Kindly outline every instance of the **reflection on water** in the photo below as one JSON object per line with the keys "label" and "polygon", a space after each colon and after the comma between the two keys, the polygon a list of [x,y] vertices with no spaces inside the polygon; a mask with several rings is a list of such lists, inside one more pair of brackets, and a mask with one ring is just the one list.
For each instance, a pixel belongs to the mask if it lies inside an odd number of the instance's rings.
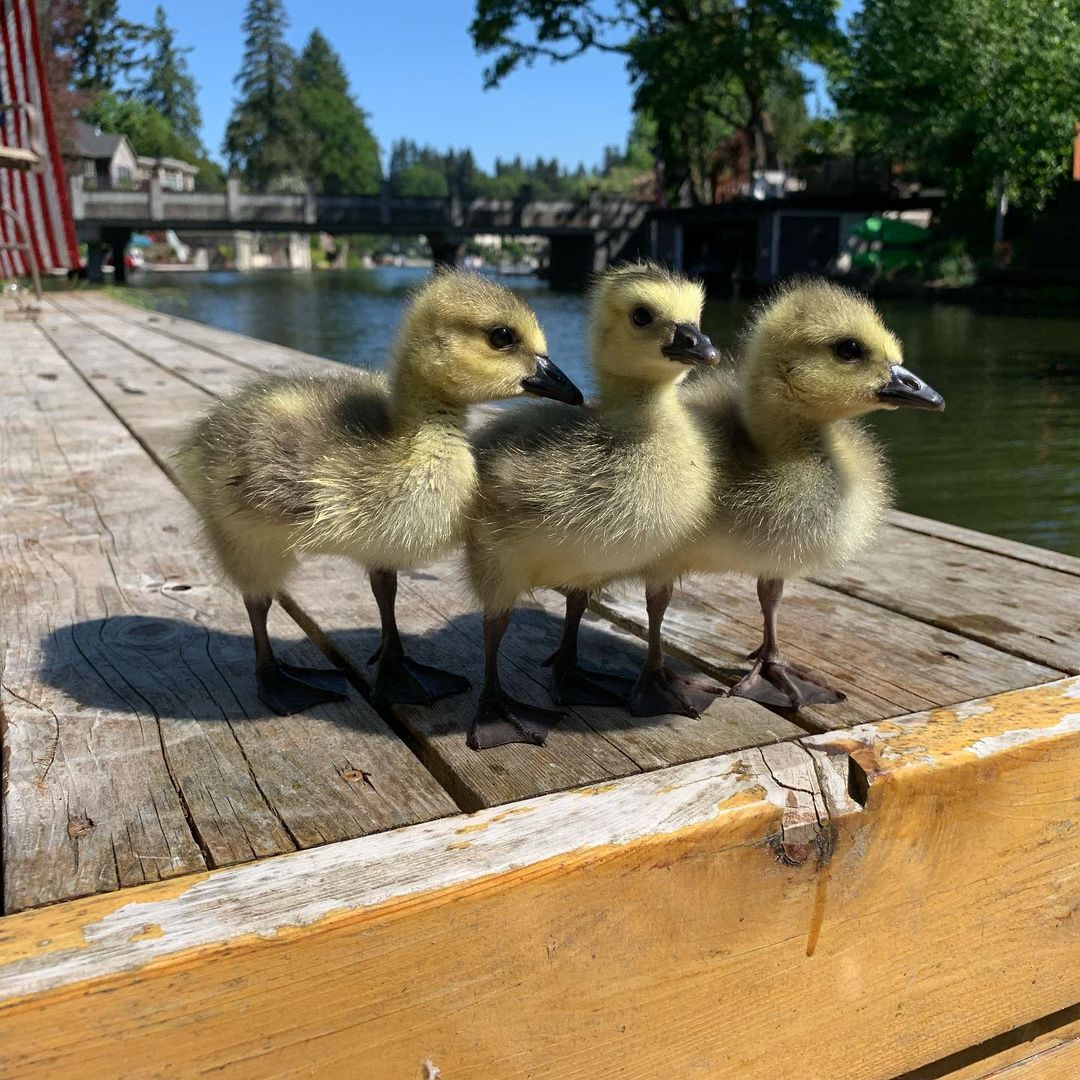
{"label": "reflection on water", "polygon": [[[907,364],[943,393],[949,405],[945,414],[902,412],[876,415],[873,424],[887,444],[896,475],[900,505],[904,510],[1076,554],[1080,547],[1080,319],[993,314],[955,306],[895,302],[883,305],[888,322],[904,341]],[[426,275],[425,269],[381,268],[369,272],[139,275],[138,287],[157,293],[156,307],[208,323],[346,362],[380,367],[386,362],[406,292]],[[584,361],[586,302],[582,296],[551,293],[535,278],[506,279],[528,297],[544,325],[552,358],[585,389],[589,383]],[[710,302],[704,326],[721,348],[733,348],[747,305],[733,301]]]}

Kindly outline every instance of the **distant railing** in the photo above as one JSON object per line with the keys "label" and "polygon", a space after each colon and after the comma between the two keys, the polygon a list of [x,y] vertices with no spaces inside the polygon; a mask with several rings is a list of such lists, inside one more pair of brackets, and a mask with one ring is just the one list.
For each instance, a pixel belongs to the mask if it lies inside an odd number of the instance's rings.
{"label": "distant railing", "polygon": [[473,199],[392,196],[386,184],[378,195],[322,196],[309,191],[302,194],[253,194],[242,192],[238,179],[230,178],[225,193],[177,192],[163,189],[156,177],[150,180],[143,191],[88,191],[81,176],[72,177],[72,211],[77,221],[92,224],[138,228],[187,227],[373,233],[538,233],[552,235],[638,228],[651,208],[650,203],[627,199],[605,199],[594,193],[584,200],[537,200],[526,190],[516,199]]}

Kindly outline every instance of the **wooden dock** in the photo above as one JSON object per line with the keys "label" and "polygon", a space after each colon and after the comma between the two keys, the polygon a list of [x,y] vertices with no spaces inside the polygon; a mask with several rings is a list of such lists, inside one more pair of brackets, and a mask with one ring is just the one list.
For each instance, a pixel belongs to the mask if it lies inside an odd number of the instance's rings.
{"label": "wooden dock", "polygon": [[[743,699],[719,699],[702,718],[636,719],[617,709],[575,708],[542,748],[514,746],[473,754],[464,737],[476,694],[378,712],[364,698],[378,622],[364,575],[344,560],[311,560],[271,619],[275,642],[297,662],[319,662],[320,649],[348,670],[357,690],[350,701],[279,719],[255,698],[245,609],[196,544],[193,516],[172,480],[169,457],[186,423],[256,372],[331,369],[333,362],[83,292],[48,296],[36,321],[9,314],[0,323],[0,710],[3,756],[0,951],[0,1076],[324,1074],[370,1078],[819,1077],[1077,1077],[1080,1058],[1080,559],[897,512],[870,555],[828,576],[789,587],[780,628],[791,657],[824,672],[849,695],[845,703],[785,716]],[[759,637],[759,611],[750,581],[696,578],[677,590],[665,628],[670,652],[687,666],[733,683]],[[454,560],[401,578],[398,617],[418,656],[481,680],[481,625]],[[545,674],[537,665],[558,639],[561,596],[543,592],[517,614],[502,651],[511,692],[546,705]],[[633,588],[601,596],[582,631],[590,662],[634,674],[644,654],[643,601]]]}

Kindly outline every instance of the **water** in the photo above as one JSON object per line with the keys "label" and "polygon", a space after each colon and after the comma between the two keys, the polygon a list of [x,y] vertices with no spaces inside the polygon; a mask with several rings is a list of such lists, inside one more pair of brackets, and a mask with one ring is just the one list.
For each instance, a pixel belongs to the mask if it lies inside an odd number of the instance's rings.
{"label": "water", "polygon": [[[895,302],[882,304],[887,321],[904,342],[907,364],[943,393],[949,405],[944,415],[903,411],[874,416],[872,422],[888,448],[897,481],[899,506],[904,510],[1080,556],[1080,318],[991,313],[953,305]],[[408,289],[427,276],[424,268],[386,268],[358,272],[139,275],[136,282],[156,308],[348,363],[384,365]],[[544,325],[552,358],[587,391],[589,380],[584,360],[585,300],[581,296],[551,293],[537,278],[514,278],[507,281],[527,296]],[[709,303],[704,326],[720,347],[733,348],[747,306],[735,300]]]}

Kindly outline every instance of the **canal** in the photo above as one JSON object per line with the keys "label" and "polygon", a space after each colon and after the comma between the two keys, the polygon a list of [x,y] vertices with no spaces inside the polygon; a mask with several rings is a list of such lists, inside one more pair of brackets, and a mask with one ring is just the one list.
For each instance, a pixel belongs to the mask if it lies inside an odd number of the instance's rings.
{"label": "canal", "polygon": [[[961,306],[904,301],[881,304],[888,322],[904,343],[908,365],[943,393],[949,405],[944,415],[902,412],[876,415],[871,421],[888,448],[898,487],[898,505],[904,510],[1080,556],[1080,318],[979,311]],[[135,285],[155,308],[341,361],[378,367],[385,365],[408,288],[424,278],[426,269],[384,267],[370,271],[307,273],[185,273],[136,276]],[[504,279],[527,296],[544,324],[552,357],[586,389],[589,383],[583,348],[587,304],[582,296],[549,292],[543,282],[530,278]],[[720,348],[733,349],[748,306],[735,300],[709,303],[704,326]]]}

